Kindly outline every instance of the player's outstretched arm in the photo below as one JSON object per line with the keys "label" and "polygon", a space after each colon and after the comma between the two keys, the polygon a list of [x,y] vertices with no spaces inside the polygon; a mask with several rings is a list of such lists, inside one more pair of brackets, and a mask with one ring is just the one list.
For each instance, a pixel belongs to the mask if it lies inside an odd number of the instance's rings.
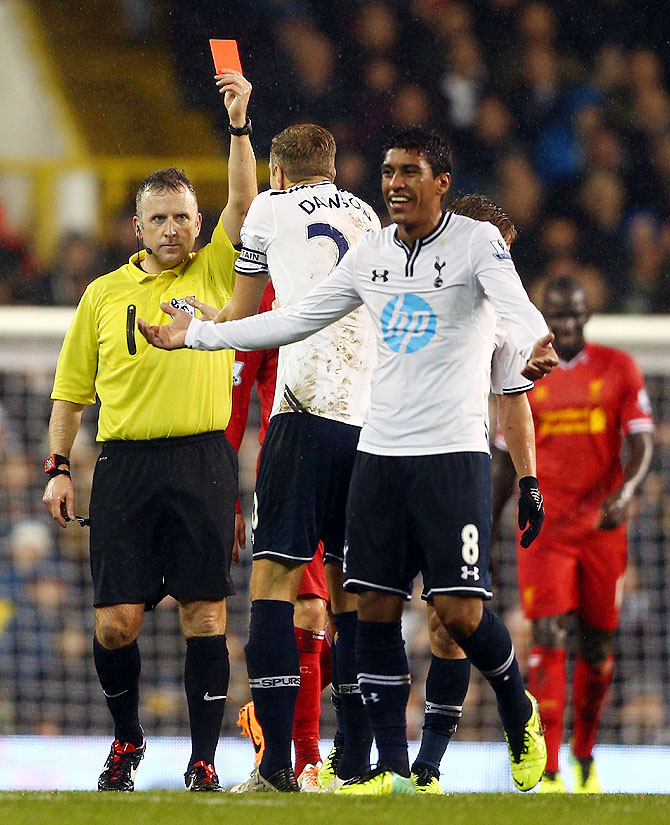
{"label": "player's outstretched arm", "polygon": [[186,298],[187,302],[201,312],[203,321],[212,320],[216,323],[240,319],[257,313],[268,280],[268,276],[257,275],[252,277],[243,275],[238,275],[231,300],[221,309],[217,309],[194,298]]}
{"label": "player's outstretched arm", "polygon": [[558,358],[552,344],[554,337],[553,333],[548,333],[536,341],[526,365],[521,374],[526,378],[533,381],[539,380],[549,373],[558,363]]}
{"label": "player's outstretched arm", "polygon": [[221,314],[223,310],[207,304],[194,297],[187,297],[186,302],[191,306],[199,310],[201,314],[201,319],[206,321],[213,320],[213,321]]}
{"label": "player's outstretched arm", "polygon": [[214,321],[218,323],[240,319],[256,314],[259,308],[264,291],[268,281],[268,274],[261,274],[250,276],[238,274],[236,280],[231,300],[221,309]]}
{"label": "player's outstretched arm", "polygon": [[138,328],[149,344],[159,349],[172,350],[184,347],[187,330],[193,318],[188,312],[172,307],[169,303],[161,302],[161,309],[173,318],[172,324],[159,326],[149,324],[142,319],[138,319]]}

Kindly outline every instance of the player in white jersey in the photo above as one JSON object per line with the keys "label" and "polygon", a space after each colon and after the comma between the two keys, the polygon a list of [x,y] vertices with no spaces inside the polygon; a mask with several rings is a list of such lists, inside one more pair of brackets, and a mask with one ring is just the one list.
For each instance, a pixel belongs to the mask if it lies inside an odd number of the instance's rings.
{"label": "player in white jersey", "polygon": [[[293,612],[304,564],[311,561],[320,539],[324,544],[324,559],[338,641],[336,661],[340,679],[357,689],[354,653],[356,597],[343,591],[342,576],[346,499],[360,431],[369,400],[375,352],[374,331],[367,309],[360,307],[325,329],[279,350],[275,398],[259,466],[252,521],[253,568],[251,582],[252,606],[247,664],[255,712],[265,736],[265,753],[250,779],[234,791],[292,790],[291,733],[300,670],[293,626]],[[324,281],[348,249],[368,231],[380,230],[380,220],[369,205],[334,185],[336,144],[329,131],[309,123],[289,127],[273,139],[270,153],[271,189],[255,197],[241,230],[242,250],[236,265],[236,294],[223,317],[252,313],[270,275],[279,306],[295,306],[314,286]],[[349,692],[341,706],[344,724],[350,733],[343,758],[348,778],[360,773],[369,763],[371,734],[359,693]]]}
{"label": "player in white jersey", "polygon": [[[372,208],[322,175],[315,175],[316,182],[295,184],[288,178],[273,181],[274,187],[282,184],[288,188],[272,189],[258,195],[252,203],[242,230],[242,252],[235,266],[238,274],[260,278],[264,286],[269,272],[279,307],[295,305],[316,285],[322,282],[347,251],[366,232],[380,229],[379,219]],[[275,399],[272,414],[300,411],[361,427],[369,401],[371,376],[374,363],[374,334],[368,312],[359,307],[340,320],[303,340],[282,347],[279,354]],[[314,130],[321,127],[301,126],[288,128],[274,141],[296,141],[307,128]],[[274,151],[281,150],[282,143]]]}
{"label": "player in white jersey", "polygon": [[[425,697],[425,715],[420,748],[411,767],[411,776],[420,794],[442,794],[439,782],[441,760],[462,716],[463,706],[470,680],[470,662],[440,621],[432,605],[428,602],[428,622],[430,638],[431,661],[426,680]],[[513,445],[510,453],[519,482],[518,521],[524,532],[521,539],[528,547],[538,535],[544,519],[544,508],[536,476],[535,444],[533,418],[526,393],[533,388],[533,383],[521,374],[524,366],[503,324],[496,325],[494,350],[491,365],[491,392],[495,395],[499,422]],[[507,245],[511,246],[517,235],[516,229],[504,211],[484,195],[465,195],[449,206],[451,212],[492,223],[499,229]]]}
{"label": "player in white jersey", "polygon": [[491,487],[488,436],[488,394],[496,314],[505,322],[528,371],[549,372],[557,362],[545,321],[527,297],[499,231],[492,225],[442,211],[442,199],[450,187],[451,156],[447,143],[436,133],[414,128],[395,136],[384,148],[381,190],[395,226],[367,235],[348,252],[326,280],[295,306],[231,324],[203,323],[162,305],[175,321],[167,327],[152,327],[142,322],[139,328],[151,343],[162,348],[263,348],[301,339],[365,303],[376,329],[377,355],[370,406],[362,431],[347,504],[348,549],[345,554],[345,587],[359,593],[356,649],[359,684],[380,754],[377,770],[343,786],[339,793],[412,793],[404,725],[410,678],[399,621],[413,576],[422,571],[426,595],[431,598],[440,621],[494,688],[509,748],[513,776],[518,788],[529,791],[541,778],[547,756],[536,703],[525,693],[510,638],[503,624],[481,602],[491,597],[488,564],[491,524]]}

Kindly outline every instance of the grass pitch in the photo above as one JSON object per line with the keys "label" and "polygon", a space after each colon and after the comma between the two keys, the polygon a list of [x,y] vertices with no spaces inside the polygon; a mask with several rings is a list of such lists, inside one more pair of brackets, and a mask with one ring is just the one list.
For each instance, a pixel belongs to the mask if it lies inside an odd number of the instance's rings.
{"label": "grass pitch", "polygon": [[455,794],[438,797],[432,796],[343,799],[329,795],[259,794],[232,795],[226,794],[192,794],[182,791],[147,792],[124,794],[88,792],[0,792],[0,821],[14,825],[108,825],[122,823],[137,825],[290,825],[444,825],[617,825],[666,825],[670,822],[670,797],[662,795],[620,795],[608,794],[596,796],[554,795],[550,796],[511,794]]}

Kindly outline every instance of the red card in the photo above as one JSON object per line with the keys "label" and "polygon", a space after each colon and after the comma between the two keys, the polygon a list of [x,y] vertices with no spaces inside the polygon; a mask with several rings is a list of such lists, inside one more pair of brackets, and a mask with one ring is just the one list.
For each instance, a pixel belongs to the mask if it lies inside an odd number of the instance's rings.
{"label": "red card", "polygon": [[216,71],[219,74],[226,70],[230,70],[242,73],[242,69],[238,49],[237,42],[233,40],[210,39],[209,41]]}

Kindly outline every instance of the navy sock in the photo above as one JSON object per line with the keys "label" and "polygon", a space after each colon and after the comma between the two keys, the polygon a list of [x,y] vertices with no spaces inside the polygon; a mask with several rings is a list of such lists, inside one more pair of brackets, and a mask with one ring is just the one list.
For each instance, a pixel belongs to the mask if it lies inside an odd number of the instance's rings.
{"label": "navy sock", "polygon": [[356,641],[356,659],[358,670],[358,680],[379,753],[378,765],[392,770],[405,777],[409,777],[409,768],[406,733],[406,708],[410,691],[410,676],[400,622],[369,622],[359,620]]}
{"label": "navy sock", "polygon": [[356,611],[334,615],[334,621],[337,632],[336,649],[336,658],[339,712],[338,717],[338,729],[341,725],[343,741],[343,750],[336,771],[339,778],[346,779],[363,774],[370,769],[370,753],[372,742],[372,732],[359,687],[356,657],[356,634],[358,622]]}
{"label": "navy sock", "polygon": [[333,639],[330,650],[331,658],[331,703],[334,709],[336,717],[337,727],[334,737],[333,744],[341,749],[344,742],[342,716],[339,689],[339,683],[337,675],[337,661],[336,640]]}
{"label": "navy sock", "polygon": [[526,695],[510,635],[503,623],[491,612],[484,608],[482,619],[477,629],[468,637],[457,641],[474,666],[478,668],[489,682],[495,692],[500,716],[505,730],[509,733],[517,731],[524,726],[530,717],[532,709],[529,699]]}
{"label": "navy sock", "polygon": [[439,774],[441,761],[450,740],[456,731],[462,714],[462,707],[469,685],[471,665],[469,659],[443,659],[433,655],[426,681],[426,690],[425,717],[420,748],[412,768],[415,773],[423,766],[428,766]]}
{"label": "navy sock", "polygon": [[192,747],[192,752],[188,767],[189,771],[196,762],[203,761],[207,764],[213,764],[222,725],[230,675],[229,658],[225,635],[188,638],[185,663],[185,687],[189,712]]}
{"label": "navy sock", "polygon": [[139,649],[136,639],[128,645],[115,649],[106,649],[94,636],[93,649],[95,666],[106,701],[114,721],[114,737],[121,742],[129,742],[137,747],[142,744],[143,736],[139,721],[139,680],[141,669],[141,661]]}
{"label": "navy sock", "polygon": [[261,773],[266,779],[279,770],[291,767],[292,732],[296,699],[300,683],[298,650],[293,623],[293,606],[290,602],[275,600],[257,600],[252,603],[249,637],[245,650],[249,680],[256,716],[264,734],[265,748],[260,768]]}

